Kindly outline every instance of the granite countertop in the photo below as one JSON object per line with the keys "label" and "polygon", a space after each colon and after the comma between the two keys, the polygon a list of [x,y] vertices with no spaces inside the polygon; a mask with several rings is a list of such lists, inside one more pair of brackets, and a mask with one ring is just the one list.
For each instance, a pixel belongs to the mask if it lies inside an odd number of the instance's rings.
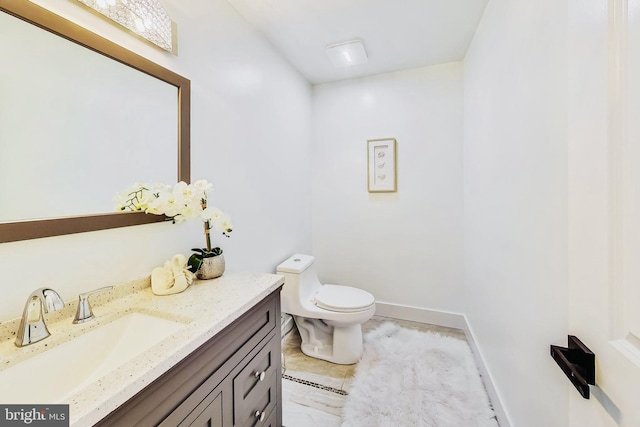
{"label": "granite countertop", "polygon": [[91,296],[90,301],[96,319],[80,324],[72,324],[77,304],[77,298],[67,302],[63,310],[46,314],[45,319],[52,336],[42,341],[22,348],[15,347],[14,342],[20,319],[14,319],[0,323],[0,372],[20,362],[130,313],[136,312],[156,316],[184,324],[179,330],[138,356],[61,402],[22,402],[27,403],[70,403],[70,425],[75,426],[91,426],[118,407],[254,306],[284,283],[283,276],[272,274],[228,272],[218,279],[196,281],[182,293],[165,296],[155,296],[151,290],[149,277],[119,285],[112,290]]}

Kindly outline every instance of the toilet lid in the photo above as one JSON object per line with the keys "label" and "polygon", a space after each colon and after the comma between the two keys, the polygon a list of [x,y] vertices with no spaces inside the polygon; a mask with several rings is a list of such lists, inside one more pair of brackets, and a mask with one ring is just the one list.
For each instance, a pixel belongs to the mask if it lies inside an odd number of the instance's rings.
{"label": "toilet lid", "polygon": [[362,311],[368,309],[374,304],[375,300],[373,295],[361,289],[352,287],[333,285],[323,285],[315,295],[314,302],[316,306],[327,310],[339,312],[347,312]]}

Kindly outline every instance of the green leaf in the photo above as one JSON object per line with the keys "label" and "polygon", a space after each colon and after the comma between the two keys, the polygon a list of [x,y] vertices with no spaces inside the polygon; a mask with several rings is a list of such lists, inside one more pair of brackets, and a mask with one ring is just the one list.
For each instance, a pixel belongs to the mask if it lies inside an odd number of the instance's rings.
{"label": "green leaf", "polygon": [[223,251],[220,247],[216,247],[209,251],[205,248],[199,249],[201,248],[192,248],[192,251],[197,252],[199,257],[203,258],[207,258],[222,255]]}
{"label": "green leaf", "polygon": [[200,267],[202,263],[203,255],[199,254],[192,254],[188,260],[189,270],[193,273],[197,272]]}

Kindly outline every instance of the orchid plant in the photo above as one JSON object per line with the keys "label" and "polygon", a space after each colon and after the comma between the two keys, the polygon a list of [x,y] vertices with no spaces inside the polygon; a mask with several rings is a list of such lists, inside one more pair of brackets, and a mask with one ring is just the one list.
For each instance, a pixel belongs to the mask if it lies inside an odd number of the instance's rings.
{"label": "orchid plant", "polygon": [[175,223],[179,223],[189,219],[199,218],[203,221],[206,244],[206,248],[194,248],[195,253],[190,256],[188,263],[192,272],[197,271],[201,264],[203,258],[214,257],[222,254],[222,249],[218,247],[212,247],[210,234],[212,229],[229,238],[233,228],[228,215],[216,208],[207,205],[208,193],[213,190],[213,185],[205,180],[199,180],[192,184],[188,184],[184,182],[179,182],[173,186],[162,184],[135,184],[117,195],[116,208],[120,211],[142,211],[149,214],[164,215]]}

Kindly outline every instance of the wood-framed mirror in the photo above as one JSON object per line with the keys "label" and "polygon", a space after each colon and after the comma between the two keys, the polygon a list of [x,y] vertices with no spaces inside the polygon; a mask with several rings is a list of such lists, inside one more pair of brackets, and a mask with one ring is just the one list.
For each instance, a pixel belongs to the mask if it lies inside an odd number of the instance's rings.
{"label": "wood-framed mirror", "polygon": [[[165,172],[178,181],[190,182],[190,81],[175,73],[33,3],[23,0],[0,0],[0,18],[16,20],[53,37],[57,40],[61,38],[76,50],[89,51],[103,61],[126,66],[126,73],[144,76],[135,78],[149,79],[151,85],[166,84],[174,93],[162,95],[159,99],[169,99],[169,120],[162,120],[166,115],[149,118],[147,110],[138,121],[148,120],[144,129],[157,127],[149,125],[159,122],[169,122],[168,130],[158,130],[171,135],[162,135],[162,139],[167,139],[171,146],[164,151],[171,151],[171,171]],[[78,233],[164,221],[164,216],[148,215],[138,212],[114,212],[101,207],[97,212],[87,212],[81,211],[61,214],[15,214],[16,217],[3,217],[0,212],[0,243]],[[122,145],[130,142],[114,142],[120,134],[109,135],[106,141],[97,144],[102,148],[102,152],[95,146],[88,146],[101,136],[97,134],[88,136],[89,141],[83,141],[72,148],[73,153],[85,150],[98,159],[96,166],[86,165],[84,160],[74,160],[75,168],[81,173],[100,168],[105,146],[114,145],[110,152],[121,150]],[[7,154],[0,151],[0,164],[5,159],[5,165],[14,163],[16,170],[28,170],[21,165],[32,161],[24,159],[24,155],[15,155],[15,150]],[[103,197],[111,207],[109,199],[115,196],[116,190],[123,190],[128,187],[121,184],[113,190],[113,194],[101,194],[112,191],[96,191],[97,194],[88,194],[83,190],[77,190],[77,197],[81,202],[93,197]],[[93,132],[93,125],[85,123],[85,119],[77,119],[75,112],[66,113],[65,108],[57,108],[72,117],[68,120],[58,120],[55,125],[60,128],[60,121],[66,121],[71,128],[81,127]],[[0,133],[0,148],[22,144],[21,137],[6,131]],[[23,176],[3,175],[0,181],[0,190],[5,186],[23,186]],[[154,144],[158,136],[145,130],[142,136],[133,132],[138,140],[146,139],[145,145]],[[113,128],[118,130],[117,118],[130,115],[129,111],[103,121],[108,122],[103,128]],[[45,184],[52,180],[56,173],[47,170],[41,177],[37,177],[33,180]],[[3,199],[0,194],[0,211],[9,210],[12,199],[8,196]],[[39,124],[32,121],[30,117],[23,120],[22,128],[30,127],[38,129]],[[17,51],[22,53],[24,40],[13,39]],[[48,64],[39,64],[41,72],[49,79]],[[5,111],[15,112],[14,104],[6,98],[0,100],[13,109]],[[68,165],[59,175],[73,175]],[[40,198],[28,195],[27,203],[36,202]],[[134,156],[141,160],[147,156],[136,150]],[[135,180],[145,181],[143,170],[139,170],[140,177]],[[7,83],[4,87],[9,89],[20,85]],[[65,164],[64,154],[59,161],[49,163]],[[68,91],[81,92],[85,89],[67,88]],[[111,177],[100,177],[100,181],[112,181]],[[33,152],[38,150],[30,147],[22,152]],[[134,106],[129,109],[141,110],[146,107]],[[104,68],[112,66],[103,62],[99,67]],[[126,169],[130,166],[115,166],[115,169]],[[148,93],[136,98],[146,99]],[[78,61],[83,64],[87,62],[84,58]],[[69,132],[66,128],[63,135],[68,136]],[[141,86],[138,82],[128,86]],[[103,106],[102,101],[92,103]],[[70,135],[77,137],[75,129]],[[118,82],[115,86],[127,86]],[[9,66],[13,63],[20,61],[8,61]],[[124,99],[121,103],[126,104],[128,100]],[[25,53],[24,57],[34,57]],[[160,101],[151,101],[155,105]],[[48,131],[40,134],[49,135]],[[60,152],[57,148],[52,153]],[[58,188],[66,186],[58,184]],[[117,170],[113,175],[119,175]],[[32,85],[25,84],[24,88]],[[5,167],[5,171],[11,168]],[[151,153],[152,158],[156,155]]]}

